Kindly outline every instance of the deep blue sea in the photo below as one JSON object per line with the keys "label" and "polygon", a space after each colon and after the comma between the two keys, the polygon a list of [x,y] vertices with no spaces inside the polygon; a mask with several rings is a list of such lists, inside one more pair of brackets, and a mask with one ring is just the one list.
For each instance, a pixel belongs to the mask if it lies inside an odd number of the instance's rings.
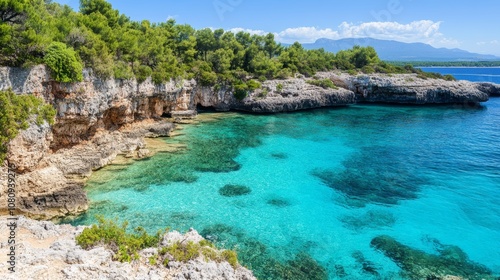
{"label": "deep blue sea", "polygon": [[478,270],[500,274],[500,99],[496,98],[479,106],[405,106],[359,105],[333,109],[322,109],[293,113],[261,116],[235,113],[216,113],[200,114],[198,124],[182,125],[181,135],[163,140],[168,144],[185,147],[175,152],[158,154],[152,158],[129,165],[112,165],[94,173],[87,185],[91,206],[88,213],[74,220],[72,224],[88,224],[94,222],[95,213],[120,221],[128,220],[132,227],[141,225],[152,232],[167,227],[184,231],[192,227],[220,246],[237,250],[242,264],[254,270],[259,279],[324,279],[325,275],[330,279],[410,279],[430,266],[458,267],[469,279],[478,279],[474,271]]}
{"label": "deep blue sea", "polygon": [[456,79],[463,80],[467,80],[475,82],[489,82],[496,83],[500,84],[500,67],[420,67],[423,71],[430,72],[435,72],[440,73],[444,75],[449,74],[453,75]]}

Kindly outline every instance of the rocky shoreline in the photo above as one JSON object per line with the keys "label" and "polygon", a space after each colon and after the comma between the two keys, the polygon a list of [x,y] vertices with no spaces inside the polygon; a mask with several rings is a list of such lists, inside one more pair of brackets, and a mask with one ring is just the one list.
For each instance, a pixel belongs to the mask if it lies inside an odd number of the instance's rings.
{"label": "rocky shoreline", "polygon": [[[20,216],[17,222],[16,251],[16,257],[15,274],[8,271],[10,266],[7,261],[8,245],[5,239],[0,244],[0,277],[5,280],[12,279],[135,279],[232,279],[251,280],[256,279],[249,270],[241,266],[234,268],[226,261],[217,262],[206,260],[201,256],[186,263],[170,261],[168,268],[160,264],[150,264],[149,257],[155,255],[158,249],[150,248],[142,250],[139,254],[139,259],[128,263],[124,263],[112,260],[113,252],[105,247],[96,247],[90,250],[85,250],[76,244],[75,237],[83,231],[84,226],[59,225],[46,221],[36,221]],[[199,243],[203,239],[194,229],[184,234],[175,231],[166,233],[161,243],[165,245],[179,241]],[[2,236],[7,236],[8,228],[7,218],[0,218],[0,232]]]}
{"label": "rocky shoreline", "polygon": [[[304,77],[265,81],[260,88],[251,92],[242,100],[237,100],[230,89],[198,86],[194,80],[172,81],[166,84],[156,85],[149,79],[141,83],[134,80],[102,80],[93,76],[90,70],[84,70],[84,81],[77,83],[58,83],[53,81],[47,68],[41,65],[28,69],[0,67],[0,90],[11,88],[18,94],[33,94],[41,97],[57,109],[56,123],[52,127],[47,124],[38,125],[34,123],[9,143],[8,162],[16,166],[17,182],[17,195],[19,212],[33,218],[48,219],[80,214],[88,209],[88,201],[83,188],[84,181],[92,172],[109,164],[119,155],[138,158],[146,157],[149,153],[145,146],[144,137],[169,136],[175,125],[163,117],[170,116],[177,121],[195,116],[198,107],[209,107],[219,111],[235,110],[256,113],[267,113],[286,112],[323,107],[346,106],[361,102],[416,104],[477,103],[487,101],[490,96],[500,96],[500,85],[462,81],[450,81],[418,78],[415,74],[403,74],[391,75],[379,74],[351,76],[345,73],[333,72],[317,73],[315,79],[329,79],[335,84],[335,88],[323,88],[308,83]],[[0,185],[5,186],[7,175],[7,161],[0,169]],[[0,215],[7,212],[6,201],[2,200],[0,204]]]}

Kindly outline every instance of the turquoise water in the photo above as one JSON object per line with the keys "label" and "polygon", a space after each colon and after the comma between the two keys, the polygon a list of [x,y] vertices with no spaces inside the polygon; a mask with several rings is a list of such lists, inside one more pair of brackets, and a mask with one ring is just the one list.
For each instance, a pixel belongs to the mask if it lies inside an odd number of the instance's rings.
{"label": "turquoise water", "polygon": [[[260,279],[279,279],[285,270],[295,274],[288,279],[321,279],[327,274],[329,279],[394,279],[409,278],[424,253],[436,256],[452,251],[463,261],[480,264],[498,275],[500,271],[500,99],[493,99],[481,106],[442,106],[432,107],[359,105],[336,109],[322,109],[295,113],[259,116],[234,113],[201,115],[199,124],[185,125],[180,136],[164,140],[168,143],[186,145],[176,153],[166,153],[129,165],[112,165],[94,174],[86,187],[92,204],[88,213],[74,220],[74,224],[93,223],[95,213],[119,220],[128,220],[132,226],[142,225],[152,232],[167,226],[173,229],[186,230],[193,227],[220,246],[236,249],[243,264],[253,269]],[[417,258],[393,259],[390,251],[377,250],[371,243],[376,236],[389,236],[397,248],[410,248],[421,255]]]}
{"label": "turquoise water", "polygon": [[444,75],[449,74],[453,75],[457,79],[462,80],[466,80],[476,82],[490,82],[500,84],[500,67],[421,67],[422,70],[428,72],[435,72],[440,73]]}

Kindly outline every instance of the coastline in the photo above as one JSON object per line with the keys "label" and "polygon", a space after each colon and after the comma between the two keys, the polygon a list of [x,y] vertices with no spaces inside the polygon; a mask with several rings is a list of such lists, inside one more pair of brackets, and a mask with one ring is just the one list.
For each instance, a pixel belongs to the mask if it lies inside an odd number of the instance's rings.
{"label": "coastline", "polygon": [[[230,88],[215,88],[198,86],[195,81],[180,80],[156,86],[149,78],[141,84],[134,80],[99,80],[88,70],[84,70],[84,81],[79,83],[58,83],[51,80],[48,69],[44,66],[36,66],[29,69],[21,69],[4,67],[0,68],[0,89],[12,88],[17,94],[33,94],[42,98],[57,109],[56,123],[52,126],[33,123],[9,143],[8,162],[15,164],[18,177],[18,207],[20,212],[31,217],[42,219],[49,219],[84,213],[89,206],[83,187],[85,181],[93,171],[108,165],[120,155],[130,158],[144,158],[150,153],[144,141],[148,137],[170,136],[175,126],[173,122],[165,121],[165,116],[176,116],[174,122],[182,123],[195,116],[197,107],[201,106],[219,111],[240,111],[260,114],[286,112],[325,107],[346,106],[357,103],[413,104],[419,105],[460,103],[465,104],[477,104],[500,92],[500,85],[462,81],[449,81],[417,78],[415,74],[378,74],[353,76],[340,72],[319,72],[314,79],[330,79],[335,86],[331,88],[324,88],[307,83],[314,78],[297,77],[284,80],[272,80],[262,83],[262,87],[251,92],[242,100],[236,99]],[[0,171],[1,184],[5,182],[5,165]],[[4,201],[0,201],[0,213],[5,213],[6,206]]]}
{"label": "coastline", "polygon": [[[57,219],[67,216],[77,215],[86,211],[89,203],[83,188],[85,181],[94,171],[113,164],[130,164],[153,155],[157,152],[171,152],[184,147],[166,144],[160,137],[173,137],[182,133],[182,127],[206,118],[216,120],[220,116],[202,115],[193,120],[179,118],[166,120],[163,116],[171,112],[172,108],[182,110],[195,109],[199,105],[221,111],[222,116],[227,115],[224,111],[240,111],[254,114],[286,112],[324,107],[346,106],[357,103],[376,104],[380,103],[418,106],[436,104],[477,104],[488,98],[486,92],[496,92],[500,86],[461,82],[448,83],[440,80],[414,80],[408,86],[410,75],[364,75],[355,77],[336,73],[319,73],[318,77],[328,79],[341,77],[333,80],[338,84],[339,89],[325,89],[307,84],[302,78],[289,80],[281,93],[273,91],[263,99],[258,91],[250,93],[249,97],[241,101],[234,99],[231,92],[218,93],[206,88],[198,88],[189,81],[182,81],[186,88],[176,88],[173,92],[154,93],[127,92],[112,86],[105,89],[112,88],[115,92],[110,94],[110,102],[103,104],[92,100],[101,93],[97,91],[89,91],[86,99],[78,99],[73,92],[69,92],[63,97],[54,97],[53,103],[59,110],[55,131],[45,124],[40,126],[34,124],[12,141],[10,159],[15,161],[18,168],[21,204],[30,207],[24,214],[37,219]],[[44,89],[35,94],[52,98],[52,93]],[[87,101],[100,110],[92,112],[85,107]],[[269,81],[265,86],[270,88],[284,81]],[[63,85],[67,88],[77,87],[73,85]],[[323,99],[324,94],[332,98]],[[306,96],[299,96],[303,91]],[[123,100],[122,95],[129,96]],[[138,104],[149,104],[142,107]],[[42,145],[32,145],[38,142]]]}

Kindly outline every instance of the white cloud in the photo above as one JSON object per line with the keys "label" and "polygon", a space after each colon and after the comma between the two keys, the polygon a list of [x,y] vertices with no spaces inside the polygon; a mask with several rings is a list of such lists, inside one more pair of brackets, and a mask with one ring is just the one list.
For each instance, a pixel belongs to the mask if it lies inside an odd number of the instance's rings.
{"label": "white cloud", "polygon": [[[437,47],[457,47],[461,44],[456,40],[445,37],[439,30],[442,22],[436,22],[429,20],[421,20],[405,24],[394,22],[369,22],[356,24],[345,22],[339,25],[336,30],[329,28],[321,29],[314,27],[306,27],[288,28],[282,31],[274,33],[277,41],[285,43],[292,43],[296,41],[303,43],[311,43],[321,38],[335,39],[350,38],[360,38],[369,37],[377,39],[394,40],[404,42],[418,42],[427,43]],[[253,30],[238,28],[233,29],[234,30],[250,32],[252,34],[258,34],[260,35],[268,33],[261,30]]]}
{"label": "white cloud", "polygon": [[267,34],[270,32],[266,32],[262,30],[242,29],[244,28],[233,28],[227,31],[229,31],[234,32],[232,33],[237,33],[241,31],[249,33],[252,35],[258,35],[262,36]]}
{"label": "white cloud", "polygon": [[438,36],[441,36],[439,29],[441,22],[435,22],[428,20],[424,20],[420,21],[415,21],[408,24],[403,24],[395,22],[371,22],[355,25],[350,23],[344,22],[338,27],[343,38],[371,37],[381,39],[391,39],[403,41],[407,41],[424,40]]}
{"label": "white cloud", "polygon": [[325,29],[318,29],[314,27],[299,27],[297,28],[288,28],[285,30],[275,34],[276,39],[281,42],[288,43],[292,43],[296,41],[303,43],[312,43],[316,41],[316,40],[320,38],[335,39],[339,39],[339,33],[329,28]]}

